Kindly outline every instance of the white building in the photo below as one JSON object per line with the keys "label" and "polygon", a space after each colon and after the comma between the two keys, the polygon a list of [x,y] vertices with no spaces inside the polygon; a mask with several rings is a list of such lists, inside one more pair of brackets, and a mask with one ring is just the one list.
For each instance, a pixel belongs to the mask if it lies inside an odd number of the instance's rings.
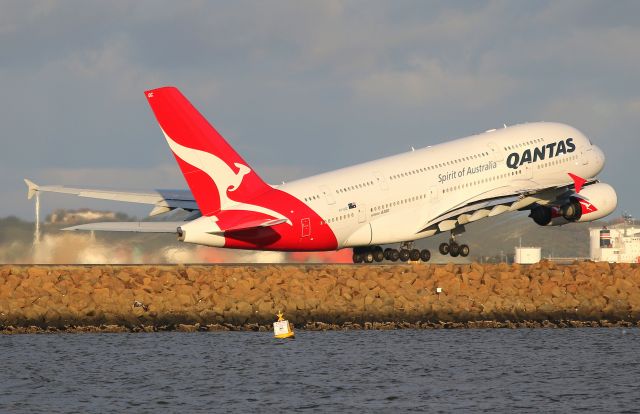
{"label": "white building", "polygon": [[516,247],[515,250],[514,262],[520,264],[534,264],[540,262],[541,258],[541,247]]}
{"label": "white building", "polygon": [[598,261],[628,263],[640,263],[640,229],[634,225],[630,224],[619,224],[607,227],[597,228],[590,228],[590,252],[591,260]]}

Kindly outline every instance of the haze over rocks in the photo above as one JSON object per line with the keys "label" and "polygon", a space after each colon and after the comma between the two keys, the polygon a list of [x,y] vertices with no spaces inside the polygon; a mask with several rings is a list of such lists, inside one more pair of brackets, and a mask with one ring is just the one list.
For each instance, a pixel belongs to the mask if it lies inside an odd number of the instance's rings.
{"label": "haze over rocks", "polygon": [[365,328],[496,326],[580,326],[586,324],[638,324],[640,320],[640,266],[633,264],[615,264],[584,262],[563,266],[544,262],[531,266],[508,265],[504,264],[363,266],[313,265],[218,266],[0,266],[0,329],[6,332],[33,330],[82,330],[93,329],[112,331],[174,329],[190,331],[239,329],[266,330],[279,309],[297,326],[312,329]]}

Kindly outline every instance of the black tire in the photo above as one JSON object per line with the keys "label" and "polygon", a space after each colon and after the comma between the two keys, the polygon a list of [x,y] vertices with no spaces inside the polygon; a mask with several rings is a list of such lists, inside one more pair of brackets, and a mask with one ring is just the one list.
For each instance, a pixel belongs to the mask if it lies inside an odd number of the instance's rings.
{"label": "black tire", "polygon": [[402,262],[406,262],[409,260],[410,256],[409,250],[405,249],[401,249],[399,253],[399,257]]}
{"label": "black tire", "polygon": [[451,243],[450,248],[449,255],[450,253],[451,257],[457,257],[460,253],[460,246],[456,243]]}
{"label": "black tire", "polygon": [[469,255],[470,251],[469,246],[465,244],[464,244],[460,246],[460,256],[465,257],[466,257]]}
{"label": "black tire", "polygon": [[384,259],[389,260],[391,260],[391,254],[394,249],[388,248],[387,247],[384,251]]}
{"label": "black tire", "polygon": [[424,249],[420,251],[420,258],[423,262],[427,262],[430,260],[431,256],[430,250]]}
{"label": "black tire", "polygon": [[363,261],[366,263],[372,263],[374,260],[374,256],[373,252],[369,251],[363,254]]}
{"label": "black tire", "polygon": [[400,253],[398,250],[394,249],[392,249],[389,255],[389,260],[392,260],[390,261],[395,262],[399,260],[400,258]]}
{"label": "black tire", "polygon": [[378,248],[373,250],[373,258],[375,262],[382,262],[385,258],[384,251],[383,253],[382,249]]}
{"label": "black tire", "polygon": [[413,261],[419,261],[420,259],[420,251],[417,249],[413,249],[409,251],[410,256],[410,260]]}
{"label": "black tire", "polygon": [[361,263],[363,262],[363,258],[361,254],[357,253],[353,253],[353,263]]}
{"label": "black tire", "polygon": [[450,245],[447,243],[441,243],[439,246],[439,250],[440,254],[445,255],[449,254],[450,250]]}

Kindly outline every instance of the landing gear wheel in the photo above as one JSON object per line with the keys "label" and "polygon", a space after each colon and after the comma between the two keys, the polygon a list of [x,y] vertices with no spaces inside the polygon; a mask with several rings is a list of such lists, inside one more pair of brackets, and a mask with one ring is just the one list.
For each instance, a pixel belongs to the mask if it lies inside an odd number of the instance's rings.
{"label": "landing gear wheel", "polygon": [[357,253],[353,253],[353,263],[361,263],[363,262],[363,258],[361,254]]}
{"label": "landing gear wheel", "polygon": [[460,246],[456,243],[452,242],[449,247],[450,247],[450,249],[449,253],[451,256],[452,257],[457,257],[460,253]]}
{"label": "landing gear wheel", "polygon": [[389,254],[389,260],[392,260],[390,261],[395,262],[399,260],[400,258],[400,253],[399,251],[395,249],[391,249],[391,251]]}
{"label": "landing gear wheel", "polygon": [[391,252],[394,250],[390,248],[386,248],[383,253],[384,257],[384,259],[389,260],[391,260]]}
{"label": "landing gear wheel", "polygon": [[431,256],[430,250],[424,249],[420,251],[420,258],[423,262],[427,262],[430,260]]}
{"label": "landing gear wheel", "polygon": [[417,249],[411,249],[409,252],[409,256],[411,261],[419,261],[420,259],[420,251]]}
{"label": "landing gear wheel", "polygon": [[365,263],[372,263],[374,260],[374,253],[370,251],[366,251],[368,252],[363,253],[363,259]]}
{"label": "landing gear wheel", "polygon": [[469,246],[465,244],[464,244],[460,246],[460,256],[465,257],[466,257],[469,255],[470,251]]}
{"label": "landing gear wheel", "polygon": [[439,250],[440,254],[445,255],[449,254],[450,250],[450,245],[447,243],[441,243],[439,246]]}
{"label": "landing gear wheel", "polygon": [[379,248],[374,249],[372,255],[373,253],[373,258],[375,262],[382,262],[385,258],[384,252],[383,252],[381,248],[377,247]]}
{"label": "landing gear wheel", "polygon": [[410,259],[410,254],[409,250],[405,249],[401,249],[399,253],[399,257],[401,261],[406,262]]}

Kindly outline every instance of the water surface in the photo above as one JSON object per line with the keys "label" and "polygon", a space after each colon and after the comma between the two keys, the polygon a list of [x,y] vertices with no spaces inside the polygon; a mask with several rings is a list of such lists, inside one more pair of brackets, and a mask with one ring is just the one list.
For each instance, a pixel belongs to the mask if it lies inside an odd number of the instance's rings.
{"label": "water surface", "polygon": [[291,409],[302,411],[391,412],[395,411],[464,412],[563,412],[584,411],[607,412],[637,412],[640,408],[640,330],[636,328],[587,328],[583,329],[490,329],[318,332],[298,332],[295,341],[275,341],[269,333],[229,332],[203,333],[0,335],[0,412],[214,412],[273,412]]}

